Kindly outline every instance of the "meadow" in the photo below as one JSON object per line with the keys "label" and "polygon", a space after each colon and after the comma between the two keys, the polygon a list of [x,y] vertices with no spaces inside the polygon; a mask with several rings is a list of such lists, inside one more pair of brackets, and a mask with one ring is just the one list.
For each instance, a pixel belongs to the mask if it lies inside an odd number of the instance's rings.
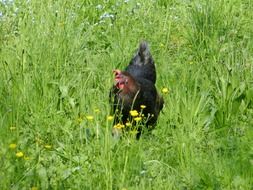
{"label": "meadow", "polygon": [[[53,0],[30,1],[0,0],[0,169],[0,189],[10,189],[14,190],[27,189],[37,190],[48,189],[115,189],[123,190],[164,189],[244,189],[253,189],[253,2],[249,0],[148,0],[75,0],[71,1]],[[113,125],[108,98],[109,91],[113,83],[112,69],[124,69],[136,51],[138,44],[143,40],[147,41],[156,64],[157,72],[157,88],[160,92],[164,88],[168,88],[168,93],[164,93],[165,107],[159,117],[157,126],[152,132],[143,134],[139,141],[130,135],[119,140],[112,137],[111,132]]]}

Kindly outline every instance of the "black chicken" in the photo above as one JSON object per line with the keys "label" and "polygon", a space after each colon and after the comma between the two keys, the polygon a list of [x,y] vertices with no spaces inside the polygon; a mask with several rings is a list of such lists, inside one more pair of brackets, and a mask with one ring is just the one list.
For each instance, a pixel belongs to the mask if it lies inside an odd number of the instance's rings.
{"label": "black chicken", "polygon": [[[114,124],[120,123],[125,124],[131,120],[130,110],[136,110],[139,114],[141,111],[143,118],[142,120],[148,129],[153,129],[156,124],[158,116],[163,107],[164,101],[162,97],[158,93],[155,86],[156,78],[156,71],[153,59],[149,50],[148,46],[146,42],[141,42],[136,55],[132,59],[129,64],[124,71],[114,70],[115,78],[115,84],[112,88],[110,92],[110,101],[112,105],[112,111],[115,115]],[[139,126],[137,133],[137,138],[139,138],[142,130]]]}

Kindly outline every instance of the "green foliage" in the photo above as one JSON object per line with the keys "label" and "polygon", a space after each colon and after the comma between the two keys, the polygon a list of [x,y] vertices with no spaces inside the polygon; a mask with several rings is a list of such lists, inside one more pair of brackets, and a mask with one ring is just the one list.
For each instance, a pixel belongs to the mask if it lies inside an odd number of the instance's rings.
{"label": "green foliage", "polygon": [[[164,0],[140,1],[135,0],[87,1],[76,0],[72,1],[19,1],[1,0],[0,5],[0,105],[0,188],[5,189],[190,189],[252,189],[253,185],[253,57],[253,40],[252,11],[253,5],[250,0],[214,1],[197,0],[191,1]],[[164,87],[169,88],[169,93],[164,95],[165,107],[159,118],[158,126],[151,132],[145,132],[138,142],[129,134],[119,140],[112,137],[112,121],[106,117],[111,114],[107,96],[113,83],[112,70],[116,68],[122,69],[128,64],[139,42],[144,39],[148,41],[156,64],[158,74],[157,87],[159,91]]]}

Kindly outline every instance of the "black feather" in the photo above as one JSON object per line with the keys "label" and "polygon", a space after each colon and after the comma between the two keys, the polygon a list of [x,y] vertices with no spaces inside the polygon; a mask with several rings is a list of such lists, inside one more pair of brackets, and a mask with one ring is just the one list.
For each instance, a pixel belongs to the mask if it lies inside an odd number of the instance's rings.
{"label": "black feather", "polygon": [[140,42],[139,48],[137,51],[136,55],[132,58],[129,64],[126,68],[125,71],[129,72],[133,77],[145,78],[145,79],[149,80],[155,84],[156,80],[156,73],[155,64],[151,54],[147,43],[146,42],[142,42],[141,44]]}

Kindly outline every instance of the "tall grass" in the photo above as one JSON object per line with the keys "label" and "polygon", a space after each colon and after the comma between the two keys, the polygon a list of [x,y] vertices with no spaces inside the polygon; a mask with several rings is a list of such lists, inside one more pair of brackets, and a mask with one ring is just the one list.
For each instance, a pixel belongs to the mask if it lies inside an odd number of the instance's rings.
{"label": "tall grass", "polygon": [[[1,0],[0,5],[0,100],[0,188],[5,189],[252,189],[253,185],[253,73],[253,39],[252,12],[253,4],[250,0],[214,1],[197,0],[193,1],[161,0],[153,1],[121,0],[101,1],[15,1]],[[115,68],[123,69],[127,65],[142,39],[148,40],[156,64],[158,75],[157,86],[159,90],[165,87],[169,88],[169,93],[164,95],[165,107],[155,130],[142,136],[139,141],[129,137],[117,140],[111,136],[112,122],[106,118],[110,113],[108,94],[113,81],[111,71]]]}

